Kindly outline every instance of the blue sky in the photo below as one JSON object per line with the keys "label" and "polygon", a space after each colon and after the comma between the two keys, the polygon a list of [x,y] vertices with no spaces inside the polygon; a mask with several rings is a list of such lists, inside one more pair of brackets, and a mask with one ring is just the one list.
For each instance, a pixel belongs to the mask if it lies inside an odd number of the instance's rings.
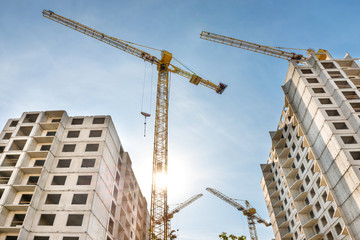
{"label": "blue sky", "polygon": [[[154,89],[157,76],[156,69],[133,56],[42,17],[42,9],[48,9],[112,36],[159,49],[167,50],[197,73],[215,83],[222,82],[230,85],[223,95],[218,95],[205,87],[189,84],[187,80],[174,74],[171,78],[169,128],[169,171],[170,175],[169,202],[171,208],[195,194],[204,193],[203,197],[176,215],[172,222],[172,227],[179,230],[179,240],[199,240],[218,239],[217,235],[224,231],[230,233],[249,236],[246,218],[234,208],[205,191],[206,186],[215,188],[233,198],[248,200],[265,219],[269,219],[260,185],[261,173],[259,164],[265,163],[271,146],[268,132],[277,128],[284,100],[281,88],[287,71],[287,61],[199,39],[199,34],[203,30],[271,46],[302,48],[327,49],[335,58],[342,58],[347,51],[354,57],[360,57],[359,41],[360,37],[358,12],[360,8],[360,1],[308,1],[240,0],[214,1],[204,0],[166,1],[158,0],[148,1],[40,0],[35,1],[3,0],[0,5],[0,125],[4,125],[8,118],[17,117],[24,111],[62,109],[72,116],[87,115],[111,115],[125,149],[132,157],[133,167],[143,192],[149,200],[150,190],[154,118],[148,120],[147,138],[143,138],[143,118],[140,114],[140,110],[154,112],[155,97],[150,100],[152,78]],[[272,229],[257,224],[259,239],[271,239],[273,235]],[[144,78],[146,82],[143,109],[141,100]],[[148,51],[158,57],[158,52]]]}

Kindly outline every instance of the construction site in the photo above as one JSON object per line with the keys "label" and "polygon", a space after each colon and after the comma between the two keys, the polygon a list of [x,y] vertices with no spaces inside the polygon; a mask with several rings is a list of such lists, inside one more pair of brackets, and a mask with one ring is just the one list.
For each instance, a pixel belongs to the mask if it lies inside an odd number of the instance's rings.
{"label": "construction site", "polygon": [[[0,53],[0,82],[3,87],[0,122],[4,126],[0,134],[0,240],[246,240],[360,240],[360,64],[359,33],[352,31],[360,3],[352,2],[347,5],[336,4],[325,7],[328,15],[342,10],[347,13],[341,21],[332,20],[333,26],[317,15],[317,6],[325,10],[319,1],[310,10],[304,5],[282,1],[275,4],[260,2],[219,3],[202,1],[177,4],[165,2],[106,2],[69,1],[61,3],[41,1],[34,3],[6,3],[0,11],[2,31]],[[309,15],[301,23],[292,16],[304,14]],[[322,29],[309,34],[309,29]]]}

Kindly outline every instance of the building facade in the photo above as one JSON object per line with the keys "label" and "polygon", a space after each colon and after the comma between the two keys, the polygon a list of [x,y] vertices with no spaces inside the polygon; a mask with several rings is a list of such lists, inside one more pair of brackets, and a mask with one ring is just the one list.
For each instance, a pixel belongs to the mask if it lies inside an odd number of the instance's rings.
{"label": "building facade", "polygon": [[261,165],[263,176],[261,183],[276,240],[285,239],[297,240],[301,239],[318,240],[351,239],[356,240],[360,239],[360,100],[360,67],[348,53],[344,59],[334,59],[328,52],[322,54],[313,54],[305,63],[290,62],[283,89],[285,96],[285,103],[276,132],[270,132],[272,146],[267,163]]}
{"label": "building facade", "polygon": [[131,166],[131,160],[128,153],[124,151],[110,116],[69,117],[65,111],[47,111],[43,112],[25,112],[19,119],[9,119],[0,136],[0,240],[113,240],[117,239],[134,240],[144,240],[148,239],[149,216],[147,208],[147,203],[141,192]]}

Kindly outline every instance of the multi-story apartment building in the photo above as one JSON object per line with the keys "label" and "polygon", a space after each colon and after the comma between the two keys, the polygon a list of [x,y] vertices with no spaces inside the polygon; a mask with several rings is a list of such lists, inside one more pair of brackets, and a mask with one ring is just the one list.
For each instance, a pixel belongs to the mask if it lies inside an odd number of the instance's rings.
{"label": "multi-story apartment building", "polygon": [[110,116],[69,117],[65,111],[47,111],[43,112],[25,112],[19,119],[9,119],[0,135],[0,240],[113,240],[117,239],[134,240],[148,240],[149,215],[147,209],[147,203],[141,192],[131,167],[131,160],[128,153],[124,151]]}
{"label": "multi-story apartment building", "polygon": [[331,240],[338,239],[360,239],[360,100],[360,66],[347,54],[344,59],[335,59],[328,53],[313,55],[306,61],[301,63],[291,60],[283,89],[285,96],[285,105],[276,131],[270,132],[272,147],[267,163],[261,165],[263,176],[261,183],[276,240],[285,239]]}

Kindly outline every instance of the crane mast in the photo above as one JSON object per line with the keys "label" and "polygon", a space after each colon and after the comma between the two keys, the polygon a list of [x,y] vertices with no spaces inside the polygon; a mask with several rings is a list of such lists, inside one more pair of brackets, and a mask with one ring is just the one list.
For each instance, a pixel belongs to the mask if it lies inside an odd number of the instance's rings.
{"label": "crane mast", "polygon": [[[200,38],[210,41],[211,41],[231,46],[236,47],[255,52],[261,53],[267,55],[284,59],[289,60],[295,60],[304,61],[305,59],[304,55],[289,52],[281,50],[277,48],[262,45],[249,42],[229,37],[217,34],[204,31],[202,31],[200,35]],[[309,49],[309,51],[313,51],[311,50]]]}
{"label": "crane mast", "polygon": [[142,59],[153,64],[157,65],[158,74],[155,121],[154,144],[153,156],[152,177],[151,204],[150,211],[150,240],[167,240],[169,229],[167,197],[167,185],[159,182],[161,178],[166,177],[168,172],[168,119],[169,97],[169,71],[178,74],[186,78],[190,79],[190,83],[197,85],[201,84],[215,91],[220,95],[228,85],[221,83],[217,85],[194,74],[181,69],[171,64],[172,54],[164,50],[161,53],[161,60],[146,52],[132,46],[129,42],[112,37],[70,19],[66,18],[51,11],[43,10],[43,16],[54,21],[87,35]]}
{"label": "crane mast", "polygon": [[247,218],[250,236],[252,240],[258,240],[258,238],[255,223],[255,219],[258,223],[262,223],[266,226],[270,226],[271,224],[257,215],[256,210],[256,209],[251,207],[250,203],[246,200],[245,201],[246,207],[245,207],[229,197],[215,189],[211,188],[206,188],[207,192],[208,191],[217,197],[223,200],[234,207],[238,210],[243,212],[243,213]]}

